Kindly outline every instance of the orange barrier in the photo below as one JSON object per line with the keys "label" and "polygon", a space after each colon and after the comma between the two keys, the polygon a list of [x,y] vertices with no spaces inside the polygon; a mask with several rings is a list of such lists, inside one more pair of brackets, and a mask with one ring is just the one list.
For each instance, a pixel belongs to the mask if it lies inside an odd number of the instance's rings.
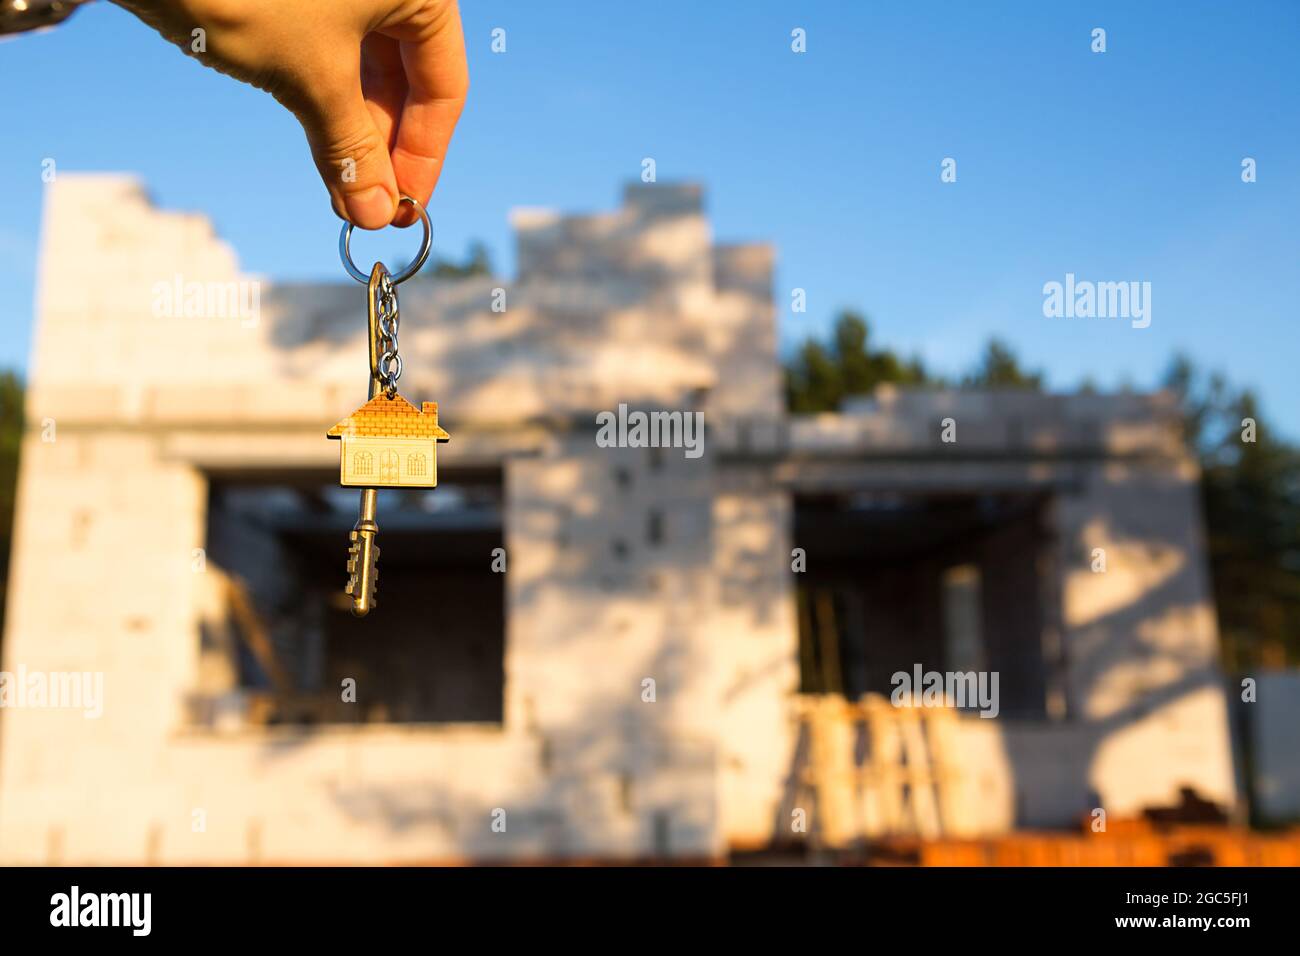
{"label": "orange barrier", "polygon": [[1300,867],[1300,830],[1271,834],[1229,827],[1174,826],[1157,830],[1146,827],[1125,827],[1119,832],[1075,834],[1020,833],[996,838],[967,840],[947,839],[913,841],[905,848],[900,845],[891,848],[887,839],[875,845],[880,852],[908,855],[911,849],[922,866],[1019,866],[1023,867],[1084,866],[1167,866],[1188,865]]}

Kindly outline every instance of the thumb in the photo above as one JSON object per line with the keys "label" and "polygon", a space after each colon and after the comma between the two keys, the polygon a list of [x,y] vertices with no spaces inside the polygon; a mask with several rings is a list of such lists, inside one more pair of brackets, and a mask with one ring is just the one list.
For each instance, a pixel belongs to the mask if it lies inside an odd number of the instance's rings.
{"label": "thumb", "polygon": [[390,224],[396,211],[398,199],[397,185],[387,141],[380,133],[364,100],[357,69],[347,78],[312,89],[294,112],[302,124],[317,168],[328,191],[336,214],[361,228],[378,229]]}

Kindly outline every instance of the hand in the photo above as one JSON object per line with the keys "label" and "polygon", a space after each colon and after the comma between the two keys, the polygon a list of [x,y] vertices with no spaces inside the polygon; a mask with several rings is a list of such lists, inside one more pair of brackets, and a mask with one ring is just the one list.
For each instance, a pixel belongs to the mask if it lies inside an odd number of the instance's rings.
{"label": "hand", "polygon": [[[270,93],[299,119],[337,215],[363,228],[376,229],[395,221],[404,226],[417,221],[413,209],[397,200],[404,193],[426,205],[435,186],[469,85],[457,0],[114,0],[205,64]],[[194,51],[195,29],[203,29],[204,52]]]}

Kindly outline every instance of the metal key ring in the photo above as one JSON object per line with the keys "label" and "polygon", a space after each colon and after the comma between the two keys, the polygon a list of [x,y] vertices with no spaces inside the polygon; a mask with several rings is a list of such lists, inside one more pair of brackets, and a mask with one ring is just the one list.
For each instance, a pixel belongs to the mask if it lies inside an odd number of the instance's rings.
{"label": "metal key ring", "polygon": [[[424,264],[430,254],[432,233],[430,221],[426,211],[420,203],[410,196],[402,195],[399,201],[411,204],[418,214],[424,229],[423,241],[418,256],[405,268],[391,277],[394,285],[402,282],[414,275]],[[358,282],[366,285],[369,281],[369,274],[358,269],[352,259],[350,252],[350,238],[354,225],[350,222],[344,224],[340,235],[339,246],[340,257],[348,274]]]}

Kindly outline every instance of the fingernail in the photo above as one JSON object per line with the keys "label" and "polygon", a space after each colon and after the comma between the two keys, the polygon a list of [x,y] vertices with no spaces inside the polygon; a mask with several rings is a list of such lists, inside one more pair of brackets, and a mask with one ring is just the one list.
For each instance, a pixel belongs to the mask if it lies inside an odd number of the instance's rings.
{"label": "fingernail", "polygon": [[349,218],[355,225],[367,229],[376,229],[384,227],[391,222],[395,210],[392,196],[381,186],[375,186],[358,193],[345,196],[345,204]]}

